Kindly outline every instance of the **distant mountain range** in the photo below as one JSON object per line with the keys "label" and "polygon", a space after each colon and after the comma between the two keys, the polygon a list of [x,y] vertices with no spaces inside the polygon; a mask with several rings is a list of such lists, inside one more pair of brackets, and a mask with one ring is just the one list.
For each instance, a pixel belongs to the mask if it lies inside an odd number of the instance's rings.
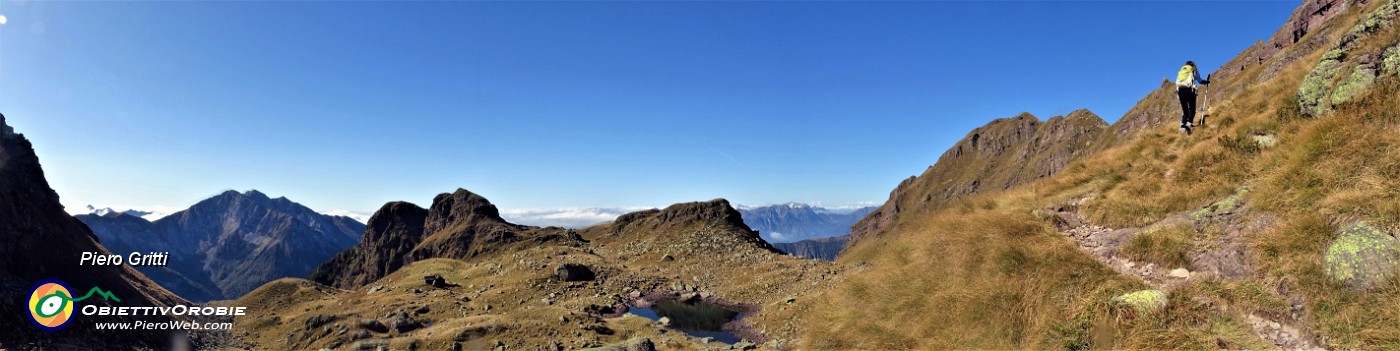
{"label": "distant mountain range", "polygon": [[151,223],[129,211],[98,210],[94,213],[74,216],[88,225],[105,246],[119,254],[134,252],[171,252],[168,267],[143,267],[137,268],[165,287],[185,298],[196,302],[235,298],[269,281],[284,277],[303,277],[337,253],[355,245],[366,227],[351,217],[324,215],[282,197],[273,199],[255,189],[243,193],[227,191]]}
{"label": "distant mountain range", "polygon": [[737,209],[742,215],[746,224],[760,233],[761,237],[771,243],[785,243],[818,238],[824,238],[848,235],[852,225],[876,209],[876,207],[864,207],[848,209],[820,207],[794,202],[785,204],[756,207],[741,206]]}
{"label": "distant mountain range", "polygon": [[794,256],[833,261],[844,248],[850,238],[849,234],[835,237],[808,239],[790,243],[774,243],[773,246],[779,250]]}

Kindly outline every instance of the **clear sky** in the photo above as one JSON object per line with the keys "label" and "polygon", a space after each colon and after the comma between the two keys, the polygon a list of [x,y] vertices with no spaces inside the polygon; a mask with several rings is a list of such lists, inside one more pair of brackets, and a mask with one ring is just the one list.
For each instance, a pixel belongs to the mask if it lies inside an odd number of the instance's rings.
{"label": "clear sky", "polygon": [[426,206],[434,195],[461,187],[483,194],[503,209],[650,206],[723,197],[739,204],[814,202],[833,205],[883,202],[899,180],[921,172],[973,127],[1027,110],[1043,119],[1087,107],[1112,122],[1189,58],[1211,70],[1279,28],[1299,2],[168,2],[54,2],[2,0],[0,12],[0,112],[35,144],[51,183],[67,206],[181,208],[226,189],[256,189],[322,210],[372,211],[389,200],[407,200]]}

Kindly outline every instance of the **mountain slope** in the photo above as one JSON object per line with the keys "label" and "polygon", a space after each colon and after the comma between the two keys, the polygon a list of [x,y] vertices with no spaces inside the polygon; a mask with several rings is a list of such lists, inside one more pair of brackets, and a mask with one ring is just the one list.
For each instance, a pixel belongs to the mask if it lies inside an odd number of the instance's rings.
{"label": "mountain slope", "polygon": [[80,215],[76,217],[88,224],[105,245],[118,252],[172,252],[171,261],[167,267],[144,267],[139,269],[178,294],[193,301],[204,301],[235,298],[266,282],[279,278],[304,276],[338,252],[353,245],[365,226],[349,218],[323,215],[285,198],[272,199],[254,189],[243,193],[228,191],[153,222],[122,213]]}
{"label": "mountain slope", "polygon": [[1110,125],[1088,110],[1077,110],[1066,116],[1058,116],[1042,121],[1028,113],[1009,118],[996,119],[970,132],[941,156],[936,164],[925,170],[923,174],[904,180],[892,191],[887,202],[855,224],[851,230],[851,244],[887,231],[904,209],[940,206],[965,195],[989,191],[1000,191],[1054,174],[1064,168],[1068,163],[1105,146],[1103,139],[1109,138]]}
{"label": "mountain slope", "polygon": [[751,228],[758,231],[763,238],[771,243],[792,242],[808,239],[841,236],[848,235],[852,224],[873,211],[875,207],[858,208],[852,211],[833,211],[829,209],[798,203],[754,207],[738,207],[739,212],[743,215],[744,221]]}
{"label": "mountain slope", "polygon": [[1267,44],[1248,48],[1212,80],[1211,123],[1190,136],[1175,132],[1170,125],[1178,112],[1168,107],[1167,86],[1152,92],[1113,126],[1109,144],[1078,158],[1050,177],[1007,190],[982,192],[933,206],[907,201],[881,234],[851,245],[839,261],[870,265],[815,302],[829,308],[807,318],[807,349],[887,348],[908,349],[986,348],[1153,349],[1248,349],[1320,346],[1336,349],[1389,349],[1400,346],[1400,334],[1393,332],[1400,311],[1373,308],[1400,303],[1396,287],[1393,234],[1400,225],[1397,172],[1400,167],[1400,98],[1400,67],[1383,62],[1400,62],[1400,1],[1307,1]]}
{"label": "mountain slope", "polygon": [[80,303],[84,305],[111,306],[145,306],[166,307],[185,302],[127,266],[78,266],[81,252],[109,253],[86,226],[65,213],[57,195],[49,186],[29,140],[13,131],[0,115],[0,286],[1,314],[5,316],[0,323],[0,349],[127,349],[167,345],[170,336],[165,331],[96,331],[92,323],[141,321],[152,322],[170,321],[162,316],[97,316],[75,315],[72,324],[57,332],[44,332],[25,321],[28,309],[24,307],[31,286],[44,279],[60,279],[69,284],[71,289],[84,290],[99,286],[120,298],[120,302],[90,299]]}

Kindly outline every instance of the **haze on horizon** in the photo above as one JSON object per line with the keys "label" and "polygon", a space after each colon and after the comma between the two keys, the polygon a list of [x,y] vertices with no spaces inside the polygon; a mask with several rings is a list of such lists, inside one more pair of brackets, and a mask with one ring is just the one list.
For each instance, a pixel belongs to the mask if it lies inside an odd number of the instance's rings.
{"label": "haze on horizon", "polygon": [[794,201],[835,205],[878,204],[899,181],[920,172],[973,127],[1027,110],[1042,119],[1087,107],[1111,123],[1189,58],[1210,72],[1244,47],[1268,37],[1297,5],[1291,2],[805,3],[564,3],[48,2],[0,0],[0,110],[17,130],[33,139],[50,181],[70,211],[87,206],[177,210],[227,189],[255,189],[328,212],[370,213],[387,201],[404,200],[426,206],[434,195],[461,187],[482,194],[504,209],[638,208],[724,197],[736,204],[773,204]]}

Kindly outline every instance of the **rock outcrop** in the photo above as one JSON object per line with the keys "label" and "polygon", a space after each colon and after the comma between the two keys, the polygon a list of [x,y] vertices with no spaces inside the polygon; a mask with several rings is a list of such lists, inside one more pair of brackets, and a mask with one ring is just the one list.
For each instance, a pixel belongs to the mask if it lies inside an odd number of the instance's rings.
{"label": "rock outcrop", "polygon": [[57,194],[49,185],[30,141],[20,135],[11,133],[0,139],[0,288],[0,315],[7,316],[0,320],[0,349],[113,349],[160,348],[169,344],[169,331],[138,330],[106,331],[95,330],[94,323],[143,321],[148,322],[170,321],[166,316],[92,316],[77,314],[69,326],[56,332],[45,332],[30,324],[25,316],[30,313],[25,306],[32,286],[44,279],[58,279],[67,283],[74,292],[80,294],[96,287],[109,291],[121,301],[94,298],[76,303],[82,305],[141,307],[145,306],[166,307],[186,302],[126,265],[110,266],[79,265],[81,253],[109,254],[108,250],[99,244],[89,228],[65,212]]}
{"label": "rock outcrop", "polygon": [[718,250],[732,250],[754,248],[773,253],[779,252],[770,244],[762,239],[757,232],[748,227],[742,219],[742,214],[725,199],[716,199],[711,201],[674,204],[664,209],[633,212],[618,217],[614,222],[584,229],[586,232],[595,233],[602,231],[609,232],[603,237],[608,240],[617,240],[638,234],[653,236],[659,233],[663,237],[645,239],[676,240],[687,240],[696,238],[668,237],[664,236],[669,234],[678,236],[682,233],[701,233],[708,234],[708,238],[700,238],[715,241],[714,245],[706,245]]}
{"label": "rock outcrop", "polygon": [[906,179],[892,192],[888,201],[852,227],[851,244],[889,229],[900,213],[910,208],[941,205],[963,196],[988,190],[999,191],[1055,174],[1074,160],[1102,147],[1102,139],[1110,125],[1088,110],[1077,110],[1065,116],[1057,116],[1043,122],[1027,112],[1015,117],[998,119],[974,130],[944,153],[936,163],[919,176]]}
{"label": "rock outcrop", "polygon": [[236,298],[267,282],[280,278],[304,276],[339,252],[354,245],[366,226],[348,217],[324,215],[284,198],[271,198],[255,189],[242,193],[230,190],[200,202],[187,209],[152,222],[128,214],[80,215],[76,217],[89,225],[105,245],[116,252],[169,252],[173,254],[167,267],[144,267],[139,269],[181,296],[196,302]]}
{"label": "rock outcrop", "polygon": [[542,228],[512,224],[501,218],[496,207],[483,197],[464,189],[458,189],[452,193],[444,193],[435,197],[428,210],[407,202],[392,202],[385,205],[372,216],[359,244],[336,255],[311,273],[309,279],[323,284],[345,288],[356,287],[379,279],[412,262],[434,258],[468,259],[511,251],[515,248],[550,243],[569,246],[583,244],[572,230],[556,227]]}

